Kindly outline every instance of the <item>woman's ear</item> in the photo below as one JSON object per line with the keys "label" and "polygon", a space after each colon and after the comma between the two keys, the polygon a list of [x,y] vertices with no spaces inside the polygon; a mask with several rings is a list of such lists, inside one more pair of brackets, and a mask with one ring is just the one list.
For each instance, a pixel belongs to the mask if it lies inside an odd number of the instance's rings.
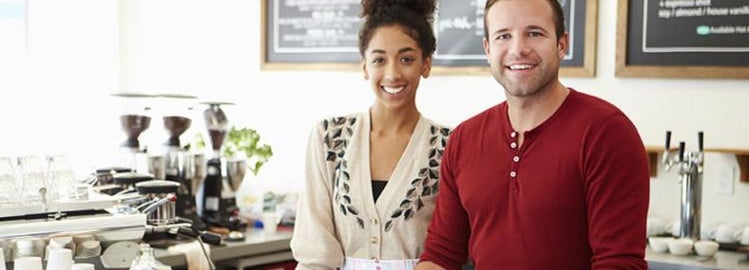
{"label": "woman's ear", "polygon": [[421,74],[423,78],[427,78],[430,76],[432,64],[432,57],[430,56],[425,58],[424,63],[423,69]]}

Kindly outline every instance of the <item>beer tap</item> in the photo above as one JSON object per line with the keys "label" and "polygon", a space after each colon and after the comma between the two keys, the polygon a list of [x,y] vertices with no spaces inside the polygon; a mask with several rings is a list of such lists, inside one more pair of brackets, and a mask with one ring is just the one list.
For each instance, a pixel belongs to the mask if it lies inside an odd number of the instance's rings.
{"label": "beer tap", "polygon": [[673,166],[677,167],[680,178],[681,190],[681,195],[680,224],[679,237],[684,238],[690,238],[694,240],[699,240],[700,234],[701,212],[701,204],[703,177],[704,149],[704,134],[702,131],[698,132],[698,151],[690,152],[686,152],[686,145],[684,141],[679,142],[679,148],[677,157],[673,157],[670,150],[671,131],[666,131],[666,143],[663,155],[663,161],[666,171],[670,171]]}

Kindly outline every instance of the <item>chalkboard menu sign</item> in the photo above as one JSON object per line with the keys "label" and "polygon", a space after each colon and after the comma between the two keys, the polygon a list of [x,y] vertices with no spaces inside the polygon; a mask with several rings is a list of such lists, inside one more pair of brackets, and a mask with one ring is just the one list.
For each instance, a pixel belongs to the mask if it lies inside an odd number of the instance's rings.
{"label": "chalkboard menu sign", "polygon": [[[358,50],[358,30],[364,20],[358,16],[361,12],[361,0],[349,0],[324,1],[316,0],[262,0],[263,18],[263,67],[269,69],[279,67],[283,69],[334,69],[357,70],[360,57]],[[488,66],[482,45],[484,30],[483,20],[485,0],[440,0],[438,9],[433,26],[437,37],[437,49],[434,56],[433,73],[463,74],[472,73],[488,74]],[[594,76],[594,65],[597,0],[559,0],[565,12],[565,21],[570,37],[570,46],[569,51],[562,63],[561,75],[566,76]]]}
{"label": "chalkboard menu sign", "polygon": [[743,0],[619,0],[619,17],[617,49],[617,76],[629,77],[675,77],[698,78],[749,78],[749,1]]}

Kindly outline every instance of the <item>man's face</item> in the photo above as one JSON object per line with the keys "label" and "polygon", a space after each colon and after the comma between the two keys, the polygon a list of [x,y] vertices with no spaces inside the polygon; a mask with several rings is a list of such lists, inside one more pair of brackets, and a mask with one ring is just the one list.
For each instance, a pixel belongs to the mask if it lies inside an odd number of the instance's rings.
{"label": "man's face", "polygon": [[490,67],[492,75],[505,89],[508,95],[520,97],[532,96],[548,89],[552,83],[558,80],[558,69],[567,49],[568,39],[566,32],[557,41],[551,5],[544,0],[507,0],[497,2],[487,11],[486,22],[488,37],[483,43]]}

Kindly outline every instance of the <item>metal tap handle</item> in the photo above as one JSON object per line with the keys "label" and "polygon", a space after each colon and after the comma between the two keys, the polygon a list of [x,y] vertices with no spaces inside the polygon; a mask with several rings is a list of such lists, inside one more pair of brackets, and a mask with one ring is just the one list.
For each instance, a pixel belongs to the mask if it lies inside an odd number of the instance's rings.
{"label": "metal tap handle", "polygon": [[667,153],[670,149],[671,135],[671,131],[669,130],[670,131],[666,131],[666,135],[665,150]]}
{"label": "metal tap handle", "polygon": [[684,161],[685,149],[685,142],[681,141],[679,144],[679,151],[678,160],[679,162],[683,162]]}
{"label": "metal tap handle", "polygon": [[703,131],[699,131],[698,134],[698,142],[699,152],[703,152],[704,150],[704,133]]}

